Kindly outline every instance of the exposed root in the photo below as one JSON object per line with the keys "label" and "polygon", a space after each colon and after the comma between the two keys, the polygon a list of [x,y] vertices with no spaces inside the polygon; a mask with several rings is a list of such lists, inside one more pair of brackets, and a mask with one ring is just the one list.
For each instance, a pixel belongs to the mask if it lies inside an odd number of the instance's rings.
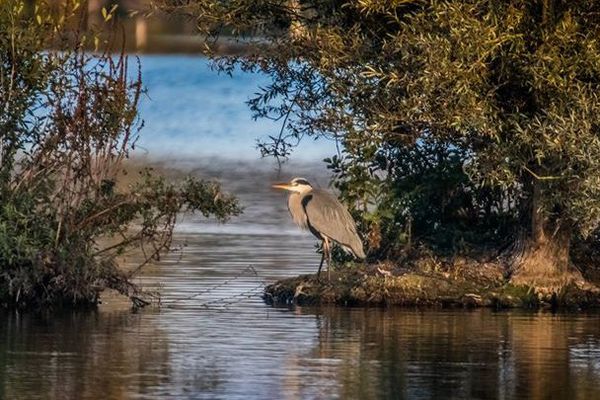
{"label": "exposed root", "polygon": [[526,286],[534,288],[536,292],[548,296],[559,293],[567,287],[573,286],[583,290],[593,289],[595,286],[585,280],[579,271],[575,270],[558,273],[554,273],[534,274],[530,273],[525,269],[511,276],[510,283],[516,286]]}
{"label": "exposed root", "polygon": [[569,262],[568,253],[559,254],[551,248],[539,247],[532,246],[511,259],[513,264],[509,266],[510,274],[510,283],[516,286],[527,286],[532,288],[542,296],[552,296],[560,293],[569,287],[575,287],[582,290],[592,290],[595,286],[586,280],[581,273],[573,264]]}

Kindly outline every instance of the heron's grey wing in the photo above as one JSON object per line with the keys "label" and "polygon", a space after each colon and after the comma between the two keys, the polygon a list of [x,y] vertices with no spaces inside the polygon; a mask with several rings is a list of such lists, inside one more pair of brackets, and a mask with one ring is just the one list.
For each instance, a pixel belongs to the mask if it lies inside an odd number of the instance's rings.
{"label": "heron's grey wing", "polygon": [[355,221],[345,206],[341,204],[337,198],[327,191],[316,189],[313,190],[304,195],[302,201],[308,220],[308,224],[313,229],[344,246],[350,248],[355,255],[360,258],[365,258],[362,243],[357,233]]}

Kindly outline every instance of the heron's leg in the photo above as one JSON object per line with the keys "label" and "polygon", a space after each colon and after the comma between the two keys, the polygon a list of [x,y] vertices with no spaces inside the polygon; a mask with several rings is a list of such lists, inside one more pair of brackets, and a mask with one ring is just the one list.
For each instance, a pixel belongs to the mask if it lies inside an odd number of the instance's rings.
{"label": "heron's leg", "polygon": [[322,268],[323,263],[325,259],[325,245],[323,241],[322,248],[322,255],[318,270],[317,275],[317,279],[319,279],[321,270]]}
{"label": "heron's leg", "polygon": [[327,267],[328,279],[330,282],[330,273],[331,253],[331,246],[330,242],[328,238],[324,238],[324,257],[326,257]]}

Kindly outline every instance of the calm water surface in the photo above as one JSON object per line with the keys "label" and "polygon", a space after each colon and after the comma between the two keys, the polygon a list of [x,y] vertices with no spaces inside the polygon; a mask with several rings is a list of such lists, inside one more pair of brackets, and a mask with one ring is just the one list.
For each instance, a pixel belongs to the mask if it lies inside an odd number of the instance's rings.
{"label": "calm water surface", "polygon": [[[374,399],[383,398],[412,399],[600,399],[600,315],[475,311],[446,311],[406,309],[270,308],[259,297],[264,285],[276,279],[314,271],[319,260],[311,236],[298,231],[288,219],[284,195],[268,190],[268,182],[293,175],[304,175],[323,187],[328,183],[321,165],[308,161],[287,166],[278,172],[266,161],[233,162],[225,157],[167,161],[202,176],[221,178],[228,189],[239,194],[246,209],[244,215],[225,225],[186,216],[178,228],[177,241],[183,251],[148,269],[138,281],[150,288],[161,287],[163,307],[135,313],[109,302],[95,312],[52,315],[0,314],[0,399]],[[214,92],[202,92],[204,85],[199,82],[188,96],[216,96]],[[157,58],[155,68],[181,63],[181,59]],[[216,107],[212,118],[244,120],[241,114],[221,115]],[[172,120],[163,124],[173,124],[179,135],[185,135],[185,127]],[[157,126],[148,125],[150,132],[160,132]]]}

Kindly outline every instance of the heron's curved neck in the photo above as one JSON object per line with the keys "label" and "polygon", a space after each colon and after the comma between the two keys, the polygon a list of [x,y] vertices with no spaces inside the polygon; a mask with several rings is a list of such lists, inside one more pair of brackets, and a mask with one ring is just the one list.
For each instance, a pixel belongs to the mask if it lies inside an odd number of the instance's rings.
{"label": "heron's curved neck", "polygon": [[297,225],[303,229],[308,229],[308,220],[304,208],[302,204],[302,199],[306,193],[291,192],[288,198],[288,208],[293,220]]}

